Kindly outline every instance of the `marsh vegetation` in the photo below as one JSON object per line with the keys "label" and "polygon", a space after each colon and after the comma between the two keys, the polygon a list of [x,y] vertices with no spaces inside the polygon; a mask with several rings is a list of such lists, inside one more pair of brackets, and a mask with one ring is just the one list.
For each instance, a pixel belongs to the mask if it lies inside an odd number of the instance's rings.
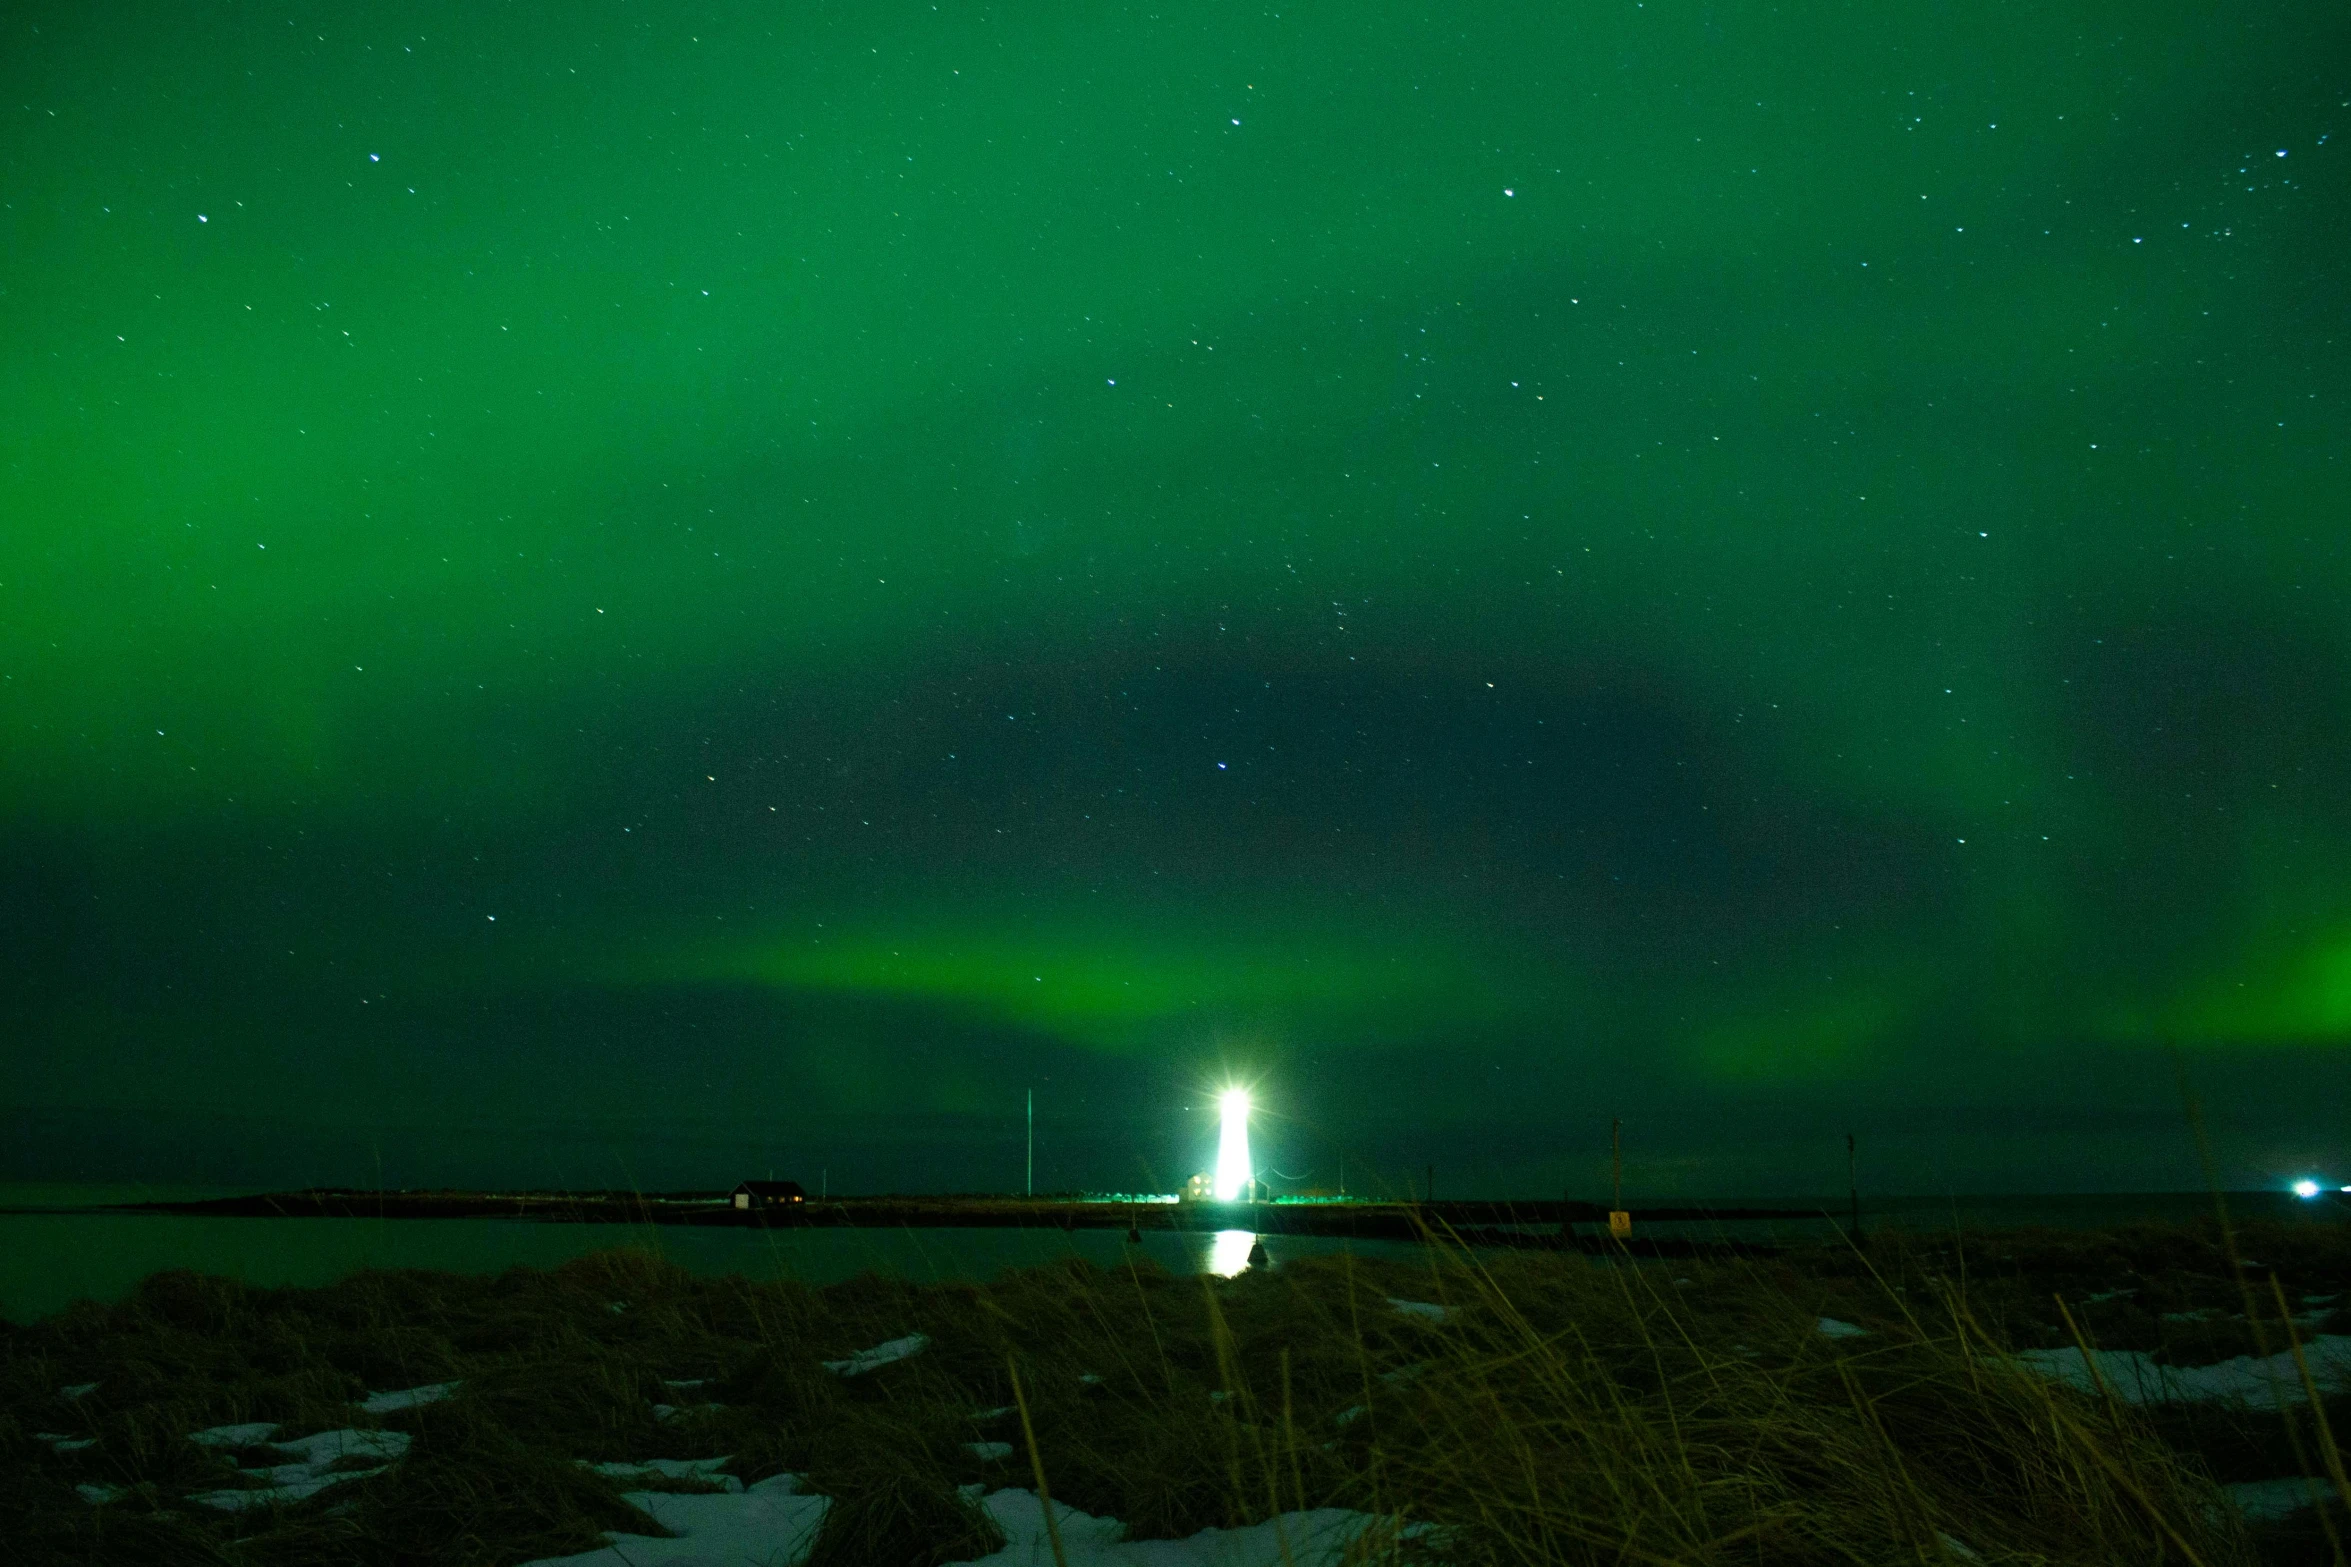
{"label": "marsh vegetation", "polygon": [[[2307,1507],[2281,1522],[2249,1523],[2223,1484],[2329,1471],[2340,1398],[2275,1407],[2142,1405],[2039,1375],[2015,1353],[2095,1344],[2191,1365],[2337,1332],[2351,1257],[2339,1227],[2302,1225],[2239,1237],[2259,1265],[2237,1270],[2216,1233],[2178,1227],[2099,1234],[2017,1233],[1715,1262],[1613,1263],[1574,1256],[1472,1254],[1433,1240],[1415,1263],[1326,1256],[1214,1280],[1071,1260],[968,1285],[920,1285],[872,1275],[825,1287],[688,1275],[648,1247],[494,1276],[368,1271],[326,1288],[261,1290],[193,1273],[158,1274],[118,1305],[87,1305],[0,1333],[0,1548],[37,1563],[518,1564],[597,1548],[609,1532],[662,1533],[627,1494],[729,1490],[787,1473],[831,1500],[812,1545],[817,1563],[940,1563],[984,1557],[1001,1539],[973,1497],[1044,1481],[1056,1501],[1123,1522],[1131,1538],[1179,1538],[1317,1508],[1350,1508],[1381,1522],[1354,1538],[1353,1555],[1472,1563],[2247,1562],[2331,1559],[2331,1519]],[[319,1469],[359,1477],[234,1510],[200,1498],[257,1487],[300,1437],[388,1431]],[[367,1402],[372,1393],[449,1385],[446,1396]],[[254,1441],[189,1439],[243,1425]]]}

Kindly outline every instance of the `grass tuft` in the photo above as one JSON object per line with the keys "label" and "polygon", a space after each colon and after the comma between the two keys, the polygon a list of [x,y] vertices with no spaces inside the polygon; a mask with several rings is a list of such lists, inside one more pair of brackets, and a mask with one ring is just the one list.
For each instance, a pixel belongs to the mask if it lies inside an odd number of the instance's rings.
{"label": "grass tuft", "polygon": [[959,1492],[946,1466],[930,1454],[899,1452],[884,1458],[878,1449],[862,1445],[850,1450],[855,1456],[819,1462],[808,1477],[811,1487],[833,1498],[809,1558],[809,1567],[939,1567],[945,1563],[974,1560],[1002,1548],[1004,1536],[992,1519]]}

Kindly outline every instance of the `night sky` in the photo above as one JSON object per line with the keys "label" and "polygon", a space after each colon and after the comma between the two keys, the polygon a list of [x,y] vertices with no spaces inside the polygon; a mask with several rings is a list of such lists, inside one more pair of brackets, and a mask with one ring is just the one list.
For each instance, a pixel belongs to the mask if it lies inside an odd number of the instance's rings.
{"label": "night sky", "polygon": [[2183,1068],[2233,1183],[2340,1167],[2351,1087],[2350,16],[2341,6],[1492,4],[461,4],[18,4],[0,28],[0,1176],[177,1181],[722,1186],[769,1169],[841,1190],[1018,1188],[1023,1091],[1038,1093],[1039,1186],[1166,1190],[1208,1158],[1216,1086],[1257,1083],[1264,1156],[1301,1180],[1496,1192],[1598,1191],[1615,1113],[1637,1190],[1724,1195],[1842,1190],[1846,1130],[1889,1191],[2196,1186]]}

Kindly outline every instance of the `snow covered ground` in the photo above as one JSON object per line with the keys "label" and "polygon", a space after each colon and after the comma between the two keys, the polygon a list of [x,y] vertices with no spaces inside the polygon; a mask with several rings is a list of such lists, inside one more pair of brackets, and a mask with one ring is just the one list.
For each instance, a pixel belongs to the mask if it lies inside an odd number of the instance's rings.
{"label": "snow covered ground", "polygon": [[[798,1477],[783,1474],[748,1485],[724,1471],[728,1457],[585,1465],[618,1482],[701,1479],[723,1489],[710,1493],[631,1491],[625,1497],[674,1537],[611,1534],[600,1549],[527,1567],[794,1567],[808,1558],[830,1501],[802,1489]],[[1181,1540],[1128,1541],[1124,1524],[1056,1503],[1052,1510],[1068,1567],[1332,1567],[1380,1519],[1344,1509],[1301,1511],[1237,1530],[1210,1529]],[[238,1471],[245,1484],[192,1494],[186,1500],[228,1512],[299,1502],[346,1481],[379,1475],[408,1452],[412,1439],[405,1432],[346,1428],[279,1440],[276,1422],[244,1422],[192,1432],[190,1442],[226,1453],[242,1451],[269,1460]],[[2095,1368],[2118,1397],[2132,1403],[2233,1401],[2258,1411],[2304,1401],[2301,1373],[2291,1353],[2240,1357],[2205,1366],[2162,1365],[2143,1350],[2096,1351]],[[1008,1544],[969,1567],[1047,1567],[1054,1559],[1042,1504],[1030,1490],[969,1487],[966,1492],[1003,1530]],[[2231,1501],[2250,1519],[2278,1520],[2332,1492],[2328,1483],[2297,1476],[2224,1486]],[[2321,1392],[2351,1390],[2351,1335],[2320,1335],[2304,1340],[2303,1355]],[[2080,1348],[2019,1351],[2017,1362],[2049,1378],[2094,1395],[2098,1385]],[[923,1334],[909,1334],[824,1365],[838,1376],[855,1377],[922,1353],[931,1343]],[[453,1396],[461,1384],[449,1382],[366,1396],[356,1407],[374,1415],[409,1410]],[[1389,1302],[1399,1313],[1437,1323],[1451,1315],[1444,1307],[1397,1297]],[[76,1489],[93,1506],[119,1501],[127,1492],[115,1485],[83,1484]],[[45,1432],[38,1435],[60,1453],[81,1452],[95,1440]],[[975,1456],[1000,1463],[1013,1457],[1011,1443],[966,1443]],[[1821,1317],[1816,1330],[1831,1338],[1860,1337],[1862,1328]],[[678,1380],[668,1385],[689,1398],[704,1384]],[[95,1383],[60,1390],[67,1399],[86,1396]],[[1384,1381],[1408,1380],[1418,1366],[1386,1373]]]}
{"label": "snow covered ground", "polygon": [[[2300,1371],[2290,1350],[2264,1357],[2242,1356],[2205,1366],[2161,1366],[2145,1351],[2095,1351],[2095,1366],[2117,1398],[2135,1404],[2174,1402],[2235,1402],[2256,1410],[2274,1410],[2307,1402]],[[2300,1475],[2226,1484],[2222,1489],[2248,1520],[2276,1521],[2333,1494],[2332,1482]],[[2302,1346],[2312,1379],[2323,1396],[2351,1386],[2351,1335],[2316,1335]],[[2097,1393],[2089,1362],[2078,1347],[2020,1351],[2017,1360],[2037,1372],[2088,1393]]]}
{"label": "snow covered ground", "polygon": [[2259,1521],[2276,1521],[2334,1494],[2331,1482],[2306,1476],[2291,1476],[2259,1481],[2229,1483],[2221,1488],[2248,1519]]}
{"label": "snow covered ground", "polygon": [[532,1563],[528,1567],[725,1567],[793,1567],[806,1560],[830,1499],[802,1493],[796,1476],[778,1475],[729,1493],[707,1494],[628,1492],[624,1497],[677,1538],[614,1533],[602,1549]]}
{"label": "snow covered ground", "polygon": [[[525,1567],[795,1567],[807,1559],[829,1499],[801,1492],[794,1476],[780,1475],[725,1496],[632,1492],[625,1497],[679,1537],[670,1539],[615,1533],[603,1549],[529,1564]],[[1373,1515],[1338,1508],[1293,1512],[1242,1529],[1210,1529],[1181,1540],[1127,1541],[1124,1524],[1055,1502],[1051,1511],[1068,1567],[1329,1567],[1337,1567],[1348,1547],[1379,1522]],[[1001,1489],[975,1499],[1005,1534],[1007,1545],[968,1567],[1049,1567],[1055,1561],[1041,1501],[1028,1489]]]}
{"label": "snow covered ground", "polygon": [[452,1381],[391,1392],[371,1394],[358,1405],[368,1414],[381,1414],[410,1409],[443,1400],[455,1393],[461,1384]]}
{"label": "snow covered ground", "polygon": [[[335,1485],[380,1474],[409,1450],[413,1438],[405,1432],[347,1428],[319,1432],[293,1439],[277,1439],[278,1422],[242,1422],[190,1432],[187,1439],[196,1445],[223,1452],[266,1448],[279,1462],[238,1470],[239,1476],[256,1484],[192,1493],[188,1501],[231,1512],[305,1500]],[[371,1395],[357,1407],[377,1414],[413,1408],[449,1397],[460,1384],[452,1382]],[[121,1486],[87,1483],[75,1487],[82,1500],[99,1507],[121,1500],[128,1492]],[[95,1446],[93,1439],[70,1442],[60,1438],[53,1444],[60,1453]],[[375,1460],[371,1467],[336,1468],[347,1460]],[[63,1390],[66,1396],[79,1398],[97,1384]]]}
{"label": "snow covered ground", "polygon": [[[1234,1530],[1209,1529],[1181,1540],[1126,1541],[1124,1524],[1053,1503],[1054,1518],[1068,1567],[1281,1567],[1286,1561],[1298,1567],[1336,1567],[1350,1545],[1381,1521],[1371,1514],[1332,1508],[1285,1513],[1272,1520]],[[985,1496],[980,1504],[1005,1533],[1007,1545],[974,1567],[1044,1567],[1055,1560],[1044,1524],[1044,1508],[1033,1491],[1006,1488]]]}
{"label": "snow covered ground", "polygon": [[674,1480],[696,1479],[716,1484],[729,1493],[742,1493],[745,1489],[739,1477],[721,1472],[724,1465],[732,1461],[731,1454],[707,1459],[682,1460],[674,1459],[655,1459],[632,1463],[616,1462],[594,1463],[578,1459],[580,1464],[598,1474],[623,1481],[642,1480],[656,1476]]}
{"label": "snow covered ground", "polygon": [[[2095,1367],[2118,1398],[2133,1403],[2235,1401],[2255,1409],[2272,1410],[2306,1402],[2300,1372],[2289,1350],[2263,1357],[2242,1356],[2207,1366],[2159,1366],[2148,1352],[2124,1350],[2096,1351]],[[2318,1335],[2303,1343],[2312,1378],[2323,1394],[2351,1387],[2351,1335]],[[2080,1348],[2069,1347],[2018,1352],[2018,1362],[2048,1377],[2094,1394],[2097,1386]]]}
{"label": "snow covered ground", "polygon": [[859,1376],[883,1366],[912,1357],[928,1347],[930,1340],[926,1334],[914,1333],[856,1353],[845,1359],[822,1362],[826,1370],[845,1378]]}
{"label": "snow covered ground", "polygon": [[[376,1475],[405,1454],[412,1441],[408,1434],[395,1431],[340,1429],[282,1441],[268,1440],[276,1425],[211,1428],[190,1437],[201,1445],[232,1448],[266,1446],[291,1460],[261,1468],[239,1470],[241,1476],[263,1482],[251,1488],[228,1488],[192,1494],[188,1500],[229,1512],[304,1500],[336,1484]],[[333,1466],[348,1458],[382,1460],[373,1467],[339,1470]]]}
{"label": "snow covered ground", "polygon": [[1386,1302],[1399,1313],[1441,1324],[1448,1320],[1449,1310],[1443,1305],[1390,1296]]}

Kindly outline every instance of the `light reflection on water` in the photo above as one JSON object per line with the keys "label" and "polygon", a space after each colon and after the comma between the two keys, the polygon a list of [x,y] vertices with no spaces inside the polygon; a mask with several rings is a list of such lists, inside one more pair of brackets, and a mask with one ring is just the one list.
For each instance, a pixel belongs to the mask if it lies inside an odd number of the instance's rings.
{"label": "light reflection on water", "polygon": [[[764,1231],[480,1220],[414,1221],[185,1217],[121,1214],[0,1212],[0,1318],[26,1322],[58,1312],[75,1300],[120,1301],[145,1277],[166,1269],[187,1269],[235,1278],[256,1287],[325,1285],[363,1268],[418,1268],[491,1275],[515,1266],[551,1268],[593,1251],[625,1246],[650,1251],[696,1275],[786,1279],[818,1287],[870,1271],[918,1282],[982,1282],[1008,1270],[1081,1258],[1103,1268],[1124,1268],[1130,1260],[1180,1274],[1239,1275],[1259,1237],[1244,1229],[1218,1233],[1145,1230],[1136,1244],[1114,1229],[1068,1232],[1052,1229],[821,1229]],[[1420,1247],[1404,1243],[1276,1236],[1274,1243],[1284,1260],[1338,1253],[1418,1259]]]}
{"label": "light reflection on water", "polygon": [[[981,1282],[1006,1270],[1080,1258],[1109,1269],[1145,1261],[1177,1274],[1244,1272],[1252,1234],[1145,1229],[1138,1244],[1125,1242],[1123,1231],[936,1229],[753,1231],[483,1220],[421,1221],[191,1218],[75,1212],[0,1213],[0,1316],[22,1322],[60,1311],[77,1298],[119,1301],[145,1276],[174,1267],[233,1277],[259,1287],[326,1285],[362,1267],[431,1269],[491,1275],[516,1266],[550,1268],[588,1252],[615,1247],[647,1249],[697,1275],[792,1279],[817,1287],[871,1271],[919,1282]],[[1891,1200],[1865,1206],[1865,1224],[1925,1231],[2031,1224],[2083,1228],[2207,1218],[2212,1210],[2208,1193],[2109,1196]],[[1794,1244],[1834,1242],[1840,1225],[1826,1217],[1812,1222],[1644,1224],[1642,1234]],[[0,1208],[225,1195],[139,1187],[95,1189],[0,1185]],[[1413,1243],[1274,1236],[1269,1243],[1281,1263],[1344,1252],[1417,1261],[1425,1254]],[[2331,1194],[2312,1204],[2281,1192],[2230,1195],[2231,1212],[2287,1222],[2335,1217]]]}
{"label": "light reflection on water", "polygon": [[1215,1233],[1204,1270],[1220,1277],[1232,1278],[1246,1270],[1249,1265],[1249,1257],[1257,1239],[1254,1233],[1246,1230],[1226,1230]]}

